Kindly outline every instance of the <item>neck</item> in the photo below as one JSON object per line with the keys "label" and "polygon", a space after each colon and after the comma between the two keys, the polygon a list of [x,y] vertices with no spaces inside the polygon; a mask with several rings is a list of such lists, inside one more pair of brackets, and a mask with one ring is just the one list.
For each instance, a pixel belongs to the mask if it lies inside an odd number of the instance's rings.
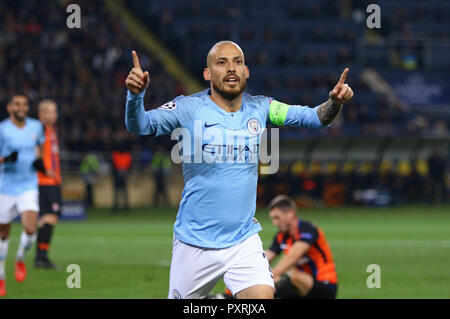
{"label": "neck", "polygon": [[21,128],[25,126],[25,118],[24,120],[20,120],[13,116],[10,116],[10,120],[11,120],[13,124]]}
{"label": "neck", "polygon": [[242,104],[242,93],[232,100],[228,100],[223,97],[212,88],[211,89],[211,95],[210,97],[216,104],[227,112],[235,112],[239,110],[241,108]]}
{"label": "neck", "polygon": [[298,218],[295,218],[291,224],[289,228],[289,234],[291,237],[295,237],[297,235],[298,227],[297,228],[298,224]]}

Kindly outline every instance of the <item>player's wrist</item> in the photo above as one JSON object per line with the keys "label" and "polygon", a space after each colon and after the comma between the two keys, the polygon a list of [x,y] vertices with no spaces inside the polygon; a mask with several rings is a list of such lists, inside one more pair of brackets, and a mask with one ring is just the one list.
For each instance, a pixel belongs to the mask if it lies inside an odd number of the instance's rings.
{"label": "player's wrist", "polygon": [[343,104],[342,101],[336,98],[329,98],[329,102],[333,107],[337,107],[338,108],[342,107]]}
{"label": "player's wrist", "polygon": [[278,269],[274,268],[273,270],[272,268],[272,273],[274,277],[278,277],[282,275],[282,271],[281,273]]}
{"label": "player's wrist", "polygon": [[142,98],[145,96],[146,89],[142,89],[144,90],[138,93],[135,93],[131,92],[128,88],[127,90],[127,99],[131,99]]}

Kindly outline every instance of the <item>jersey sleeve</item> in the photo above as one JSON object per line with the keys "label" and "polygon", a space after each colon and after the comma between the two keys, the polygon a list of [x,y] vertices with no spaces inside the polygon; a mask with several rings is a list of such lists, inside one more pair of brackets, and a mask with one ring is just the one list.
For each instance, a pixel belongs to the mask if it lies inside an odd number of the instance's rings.
{"label": "jersey sleeve", "polygon": [[5,155],[3,154],[4,150],[3,149],[5,145],[5,143],[3,135],[3,127],[0,123],[0,156]]}
{"label": "jersey sleeve", "polygon": [[3,142],[4,144],[3,137],[3,127],[0,123],[0,155],[2,154]]}
{"label": "jersey sleeve", "polygon": [[281,247],[280,246],[277,239],[277,237],[276,235],[273,239],[273,240],[270,247],[269,246],[269,250],[273,251],[274,252],[278,255],[281,251]]}
{"label": "jersey sleeve", "polygon": [[312,224],[308,222],[302,222],[301,229],[300,227],[299,241],[303,241],[311,245],[312,245],[317,241],[319,234],[317,228]]}
{"label": "jersey sleeve", "polygon": [[43,126],[39,121],[38,126],[38,132],[37,145],[43,145],[45,141],[45,134]]}
{"label": "jersey sleeve", "polygon": [[192,119],[197,108],[197,106],[191,100],[194,98],[183,96],[179,96],[156,109],[145,111],[143,100],[145,92],[135,95],[128,91],[127,96],[125,118],[125,123],[126,127],[129,132],[144,135],[158,136],[162,135],[169,134],[175,129],[183,126],[183,124]]}
{"label": "jersey sleeve", "polygon": [[318,115],[317,110],[318,106],[314,108],[311,108],[307,106],[293,105],[289,105],[270,98],[269,97],[268,104],[268,121],[272,124],[276,126],[289,126],[303,128],[320,128],[324,127],[320,121]]}

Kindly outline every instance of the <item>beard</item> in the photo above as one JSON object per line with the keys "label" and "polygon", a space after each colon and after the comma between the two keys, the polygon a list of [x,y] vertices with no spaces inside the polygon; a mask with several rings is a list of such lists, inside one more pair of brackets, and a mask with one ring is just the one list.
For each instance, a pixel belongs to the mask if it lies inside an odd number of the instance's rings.
{"label": "beard", "polygon": [[246,86],[246,79],[241,79],[240,77],[239,82],[239,86],[238,90],[228,91],[225,88],[225,84],[221,87],[215,83],[211,82],[214,89],[220,96],[227,100],[233,100],[236,98],[245,90]]}
{"label": "beard", "polygon": [[19,122],[21,122],[25,121],[27,115],[26,113],[22,115],[22,112],[13,112],[12,114],[15,119]]}

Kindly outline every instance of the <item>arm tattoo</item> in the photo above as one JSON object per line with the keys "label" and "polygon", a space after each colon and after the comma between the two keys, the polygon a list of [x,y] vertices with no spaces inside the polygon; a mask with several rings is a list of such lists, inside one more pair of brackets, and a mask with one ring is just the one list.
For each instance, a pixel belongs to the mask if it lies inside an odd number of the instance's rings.
{"label": "arm tattoo", "polygon": [[342,107],[342,104],[335,104],[330,98],[329,100],[319,106],[317,110],[320,122],[325,126],[331,123],[336,118]]}

